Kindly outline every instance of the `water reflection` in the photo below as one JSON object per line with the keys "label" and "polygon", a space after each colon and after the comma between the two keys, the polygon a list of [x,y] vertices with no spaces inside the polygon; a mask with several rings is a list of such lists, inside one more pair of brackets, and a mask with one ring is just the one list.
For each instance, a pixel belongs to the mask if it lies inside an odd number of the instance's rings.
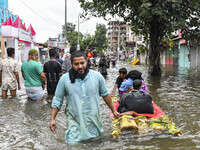
{"label": "water reflection", "polygon": [[200,70],[182,70],[172,67],[163,68],[163,75],[160,77],[149,77],[147,73],[147,67],[139,66],[132,66],[124,62],[120,62],[115,68],[108,69],[108,74],[106,81],[109,90],[112,91],[116,79],[118,75],[118,70],[122,67],[126,67],[128,71],[136,69],[142,72],[142,76],[147,85],[148,89],[154,100],[163,110],[167,114],[172,117],[177,126],[183,130],[184,134],[182,137],[175,137],[167,132],[151,131],[147,136],[133,135],[129,135],[123,136],[119,139],[110,139],[110,132],[111,120],[108,115],[110,111],[105,103],[101,98],[100,102],[102,121],[103,119],[104,132],[102,136],[96,139],[87,140],[72,146],[65,143],[65,131],[67,126],[66,121],[66,117],[64,113],[65,107],[65,103],[56,118],[57,124],[57,131],[55,134],[50,131],[49,125],[51,110],[50,105],[52,97],[46,96],[43,102],[36,103],[32,101],[28,101],[26,96],[24,87],[17,93],[18,95],[16,98],[12,99],[10,97],[4,100],[0,99],[0,149],[77,149],[187,149],[200,149],[200,74]]}
{"label": "water reflection", "polygon": [[43,120],[45,116],[44,116],[45,114],[42,110],[43,104],[44,106],[43,101],[37,102],[31,100],[27,100],[26,104],[25,102],[25,107],[24,111],[23,111],[26,116],[31,117],[32,120]]}
{"label": "water reflection", "polygon": [[188,76],[189,70],[188,68],[179,67],[178,70],[178,76],[179,78],[183,77],[187,77]]}

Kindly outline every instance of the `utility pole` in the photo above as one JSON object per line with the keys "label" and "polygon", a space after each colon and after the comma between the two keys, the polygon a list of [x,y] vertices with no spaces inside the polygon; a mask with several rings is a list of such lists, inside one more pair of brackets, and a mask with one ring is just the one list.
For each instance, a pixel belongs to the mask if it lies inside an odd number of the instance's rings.
{"label": "utility pole", "polygon": [[79,37],[79,18],[80,12],[78,15],[78,41],[77,50],[80,50]]}
{"label": "utility pole", "polygon": [[138,47],[137,42],[138,35],[134,36],[136,37],[135,40],[136,38],[135,42],[136,40],[135,45],[136,43],[134,50],[134,60],[138,59],[137,58],[137,49],[138,49],[137,45]]}
{"label": "utility pole", "polygon": [[120,40],[120,21],[118,19],[118,26],[119,24],[118,33],[118,46],[117,50],[118,56],[117,55],[118,58],[117,59],[119,60],[119,52],[120,48],[119,44]]}
{"label": "utility pole", "polygon": [[67,22],[67,0],[65,0],[65,26]]}
{"label": "utility pole", "polygon": [[66,43],[67,39],[67,31],[66,33],[67,27],[67,0],[65,0],[65,28],[64,32],[65,38],[65,48],[67,45],[67,41]]}

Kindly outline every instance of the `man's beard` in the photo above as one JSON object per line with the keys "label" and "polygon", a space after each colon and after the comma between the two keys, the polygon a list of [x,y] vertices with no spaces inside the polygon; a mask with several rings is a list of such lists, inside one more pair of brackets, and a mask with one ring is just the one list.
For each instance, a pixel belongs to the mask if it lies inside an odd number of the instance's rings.
{"label": "man's beard", "polygon": [[78,71],[83,69],[79,69],[76,71],[73,67],[69,70],[69,74],[71,82],[72,83],[74,83],[76,78],[79,78],[83,80],[89,71],[89,67],[88,66],[84,69],[84,73],[80,74],[79,75]]}
{"label": "man's beard", "polygon": [[[87,74],[89,72],[85,71],[87,70],[87,66],[85,69],[81,69],[83,68],[76,70],[78,71],[74,70],[74,67],[73,69],[75,74],[76,72],[77,76],[77,77],[82,79],[83,80]],[[83,73],[79,73],[80,70],[84,70],[84,72]]]}

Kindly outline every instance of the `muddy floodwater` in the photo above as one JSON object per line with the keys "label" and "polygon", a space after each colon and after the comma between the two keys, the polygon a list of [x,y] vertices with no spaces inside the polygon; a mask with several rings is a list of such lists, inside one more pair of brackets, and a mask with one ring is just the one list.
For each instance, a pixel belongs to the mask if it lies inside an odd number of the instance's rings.
{"label": "muddy floodwater", "polygon": [[35,102],[27,100],[27,97],[25,93],[25,89],[23,85],[21,90],[17,92],[17,98],[12,98],[9,96],[4,100],[0,98],[0,149],[11,149],[16,150],[20,149],[31,150],[43,150],[50,149],[54,150],[69,149],[67,150],[76,149],[98,150],[100,149],[104,150],[117,149],[121,150],[126,149],[139,149],[143,150],[147,149],[174,150],[195,150],[200,149],[200,70],[196,69],[188,70],[174,68],[170,66],[163,68],[163,73],[162,77],[149,77],[147,73],[147,67],[141,66],[133,66],[123,62],[119,62],[115,68],[108,69],[108,74],[106,81],[109,90],[112,91],[116,78],[118,75],[118,69],[122,67],[127,67],[128,71],[136,69],[142,72],[142,75],[150,93],[152,96],[155,103],[168,115],[173,118],[173,122],[184,132],[183,136],[177,137],[172,135],[167,132],[153,131],[144,136],[145,135],[128,135],[122,136],[118,139],[111,139],[110,134],[111,118],[108,116],[110,111],[102,99],[100,99],[101,111],[104,129],[104,132],[102,136],[96,139],[88,140],[75,145],[68,145],[65,141],[65,131],[67,126],[66,121],[66,117],[64,113],[65,105],[63,105],[61,110],[56,117],[57,125],[57,131],[55,134],[50,131],[49,125],[51,110],[51,97],[46,96],[43,102]]}

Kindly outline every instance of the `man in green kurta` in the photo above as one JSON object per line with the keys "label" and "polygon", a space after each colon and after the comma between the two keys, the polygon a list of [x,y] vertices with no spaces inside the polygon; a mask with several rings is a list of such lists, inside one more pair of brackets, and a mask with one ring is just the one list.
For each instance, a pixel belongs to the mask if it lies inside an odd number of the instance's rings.
{"label": "man in green kurta", "polygon": [[107,105],[109,106],[113,113],[116,118],[119,118],[119,113],[115,109],[112,103],[111,97],[105,83],[103,76],[99,73],[95,71],[88,69],[87,64],[87,59],[84,53],[80,51],[75,51],[77,52],[72,53],[71,58],[72,67],[69,72],[63,75],[60,79],[56,89],[55,95],[52,102],[52,111],[50,124],[50,128],[54,133],[56,130],[56,123],[55,118],[62,105],[64,96],[67,101],[66,111],[67,121],[68,126],[66,132],[65,138],[68,143],[73,143],[88,139],[93,138],[100,136],[103,131],[102,121],[101,118],[100,113],[99,96],[102,96]]}

